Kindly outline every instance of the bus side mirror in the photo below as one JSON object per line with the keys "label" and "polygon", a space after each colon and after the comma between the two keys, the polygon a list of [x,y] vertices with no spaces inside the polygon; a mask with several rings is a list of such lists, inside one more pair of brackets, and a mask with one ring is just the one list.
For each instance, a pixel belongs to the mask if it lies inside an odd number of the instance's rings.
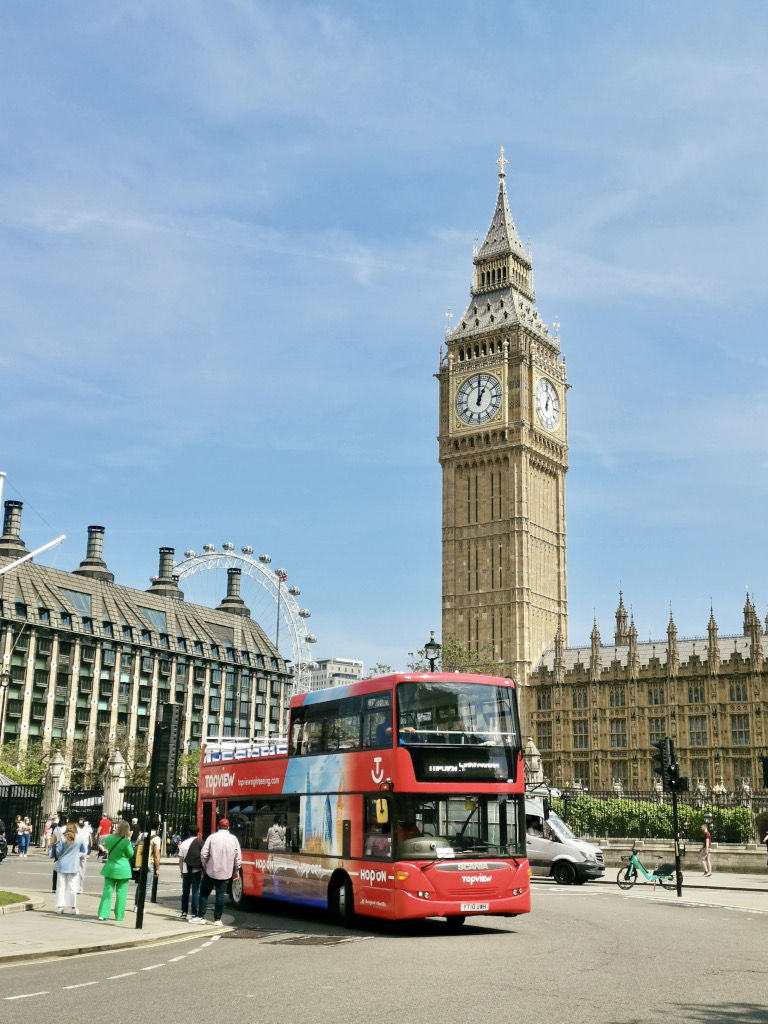
{"label": "bus side mirror", "polygon": [[376,819],[378,824],[384,824],[388,823],[388,802],[383,799],[375,800],[376,806]]}

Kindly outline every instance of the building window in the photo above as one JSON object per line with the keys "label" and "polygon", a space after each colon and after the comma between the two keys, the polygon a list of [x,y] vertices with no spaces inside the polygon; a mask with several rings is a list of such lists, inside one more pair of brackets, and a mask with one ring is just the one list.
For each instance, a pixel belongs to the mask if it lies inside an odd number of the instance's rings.
{"label": "building window", "polygon": [[540,750],[552,750],[552,722],[539,722],[537,725],[537,745]]}
{"label": "building window", "polygon": [[624,788],[628,785],[628,762],[623,760],[611,762],[612,783],[621,783]]}
{"label": "building window", "polygon": [[747,783],[751,785],[752,779],[752,767],[751,760],[747,758],[733,758],[733,768],[734,784],[737,788],[741,783]]}
{"label": "building window", "polygon": [[615,749],[628,747],[627,746],[626,719],[612,719],[610,722],[610,738],[611,748]]}
{"label": "building window", "polygon": [[574,760],[573,765],[573,783],[581,786],[586,789],[589,785],[589,762],[581,760]]}
{"label": "building window", "polygon": [[664,689],[663,685],[654,685],[648,687],[648,705],[662,705],[665,703],[664,694]]}
{"label": "building window", "polygon": [[708,785],[709,779],[709,762],[705,759],[695,758],[691,760],[691,777],[693,786],[700,782]]}
{"label": "building window", "polygon": [[707,745],[707,721],[706,716],[691,716],[689,719],[690,743],[690,747],[703,747]]}
{"label": "building window", "polygon": [[588,707],[587,694],[587,688],[584,686],[573,687],[572,693],[573,709],[584,709]]}
{"label": "building window", "polygon": [[688,699],[690,704],[698,704],[706,702],[704,682],[694,682],[689,685],[688,692]]}
{"label": "building window", "polygon": [[537,689],[537,710],[541,711],[546,710],[551,710],[551,693],[552,695],[551,687],[542,687]]}
{"label": "building window", "polygon": [[611,708],[621,708],[625,707],[625,686],[617,686],[612,688],[611,686],[609,698]]}
{"label": "building window", "polygon": [[545,780],[551,783],[553,780],[553,765],[551,761],[546,761],[542,760],[542,772],[544,776]]}
{"label": "building window", "polygon": [[664,739],[666,735],[666,720],[663,718],[649,718],[648,722],[649,728],[649,746],[657,743]]}
{"label": "building window", "polygon": [[749,715],[731,715],[732,746],[745,745],[749,745],[750,741]]}
{"label": "building window", "polygon": [[747,682],[744,680],[735,680],[730,683],[730,700],[733,702],[744,702],[748,700],[748,691]]}
{"label": "building window", "polygon": [[589,749],[588,730],[588,722],[585,720],[577,720],[573,722],[573,749]]}

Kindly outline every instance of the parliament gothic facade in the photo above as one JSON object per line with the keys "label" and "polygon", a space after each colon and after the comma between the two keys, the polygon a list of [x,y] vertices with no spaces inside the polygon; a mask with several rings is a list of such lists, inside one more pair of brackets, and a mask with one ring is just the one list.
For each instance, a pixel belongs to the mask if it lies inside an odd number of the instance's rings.
{"label": "parliament gothic facade", "polygon": [[502,149],[496,205],[486,237],[474,256],[469,304],[457,324],[448,329],[439,367],[439,459],[442,470],[442,637],[453,637],[518,681],[523,730],[539,747],[546,777],[554,785],[651,790],[652,743],[666,736],[673,738],[684,774],[707,787],[723,784],[729,790],[763,786],[763,759],[768,753],[763,721],[768,709],[768,666],[764,669],[766,635],[750,598],[745,606],[743,635],[720,638],[713,613],[703,638],[679,640],[672,616],[665,641],[641,643],[620,597],[613,644],[603,645],[596,622],[588,647],[568,648],[565,481],[568,464],[567,378],[558,329],[551,333],[536,309],[531,252],[522,245],[509,209]]}

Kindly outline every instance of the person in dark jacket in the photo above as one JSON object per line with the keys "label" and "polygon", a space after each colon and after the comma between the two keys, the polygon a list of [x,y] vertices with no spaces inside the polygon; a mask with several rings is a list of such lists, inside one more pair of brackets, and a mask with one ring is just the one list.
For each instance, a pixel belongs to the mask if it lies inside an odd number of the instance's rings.
{"label": "person in dark jacket", "polygon": [[188,827],[185,831],[185,837],[179,848],[179,865],[182,881],[181,920],[187,920],[190,892],[192,919],[196,920],[198,916],[200,883],[202,876],[202,863],[201,858],[202,842],[198,837],[198,831],[196,827]]}

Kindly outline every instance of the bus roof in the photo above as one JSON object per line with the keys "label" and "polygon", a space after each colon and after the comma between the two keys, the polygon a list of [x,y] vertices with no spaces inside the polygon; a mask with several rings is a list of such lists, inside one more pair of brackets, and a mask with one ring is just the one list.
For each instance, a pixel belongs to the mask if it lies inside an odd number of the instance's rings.
{"label": "bus roof", "polygon": [[479,674],[454,672],[450,673],[394,673],[386,676],[374,677],[332,687],[300,693],[291,697],[290,708],[342,699],[348,697],[372,693],[385,689],[391,689],[401,682],[422,682],[426,683],[445,682],[469,682],[490,685],[516,687],[515,680],[510,677],[499,677]]}

